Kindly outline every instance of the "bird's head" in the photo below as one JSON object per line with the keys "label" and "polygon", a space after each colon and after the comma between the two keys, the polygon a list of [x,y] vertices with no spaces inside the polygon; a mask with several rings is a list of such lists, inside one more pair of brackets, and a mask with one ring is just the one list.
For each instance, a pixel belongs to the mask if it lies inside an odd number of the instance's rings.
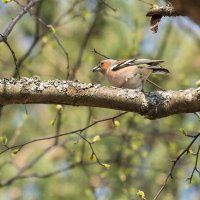
{"label": "bird's head", "polygon": [[107,60],[102,60],[97,66],[92,69],[92,72],[94,72],[98,71],[102,73],[103,74],[105,74],[109,67],[113,65],[116,61],[117,60],[109,59],[105,59]]}

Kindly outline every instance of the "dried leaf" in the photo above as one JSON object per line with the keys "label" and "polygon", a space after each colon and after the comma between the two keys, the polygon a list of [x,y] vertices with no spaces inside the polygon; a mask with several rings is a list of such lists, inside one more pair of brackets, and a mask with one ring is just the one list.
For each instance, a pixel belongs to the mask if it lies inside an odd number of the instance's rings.
{"label": "dried leaf", "polygon": [[156,15],[151,17],[150,26],[151,24],[150,30],[155,33],[157,33],[158,29],[159,22],[161,21],[162,16],[160,15]]}

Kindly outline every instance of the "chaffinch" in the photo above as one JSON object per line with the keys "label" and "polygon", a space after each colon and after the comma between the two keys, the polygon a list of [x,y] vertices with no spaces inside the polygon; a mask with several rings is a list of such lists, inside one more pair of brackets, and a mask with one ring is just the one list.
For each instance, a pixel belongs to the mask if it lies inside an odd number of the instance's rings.
{"label": "chaffinch", "polygon": [[105,75],[108,80],[111,84],[112,86],[116,87],[132,89],[136,89],[141,88],[143,92],[143,85],[144,83],[152,73],[159,74],[168,74],[169,70],[160,66],[160,63],[165,62],[162,60],[138,59],[132,59],[119,61],[111,59],[108,59],[101,61],[97,66],[92,69],[93,72],[98,71]]}

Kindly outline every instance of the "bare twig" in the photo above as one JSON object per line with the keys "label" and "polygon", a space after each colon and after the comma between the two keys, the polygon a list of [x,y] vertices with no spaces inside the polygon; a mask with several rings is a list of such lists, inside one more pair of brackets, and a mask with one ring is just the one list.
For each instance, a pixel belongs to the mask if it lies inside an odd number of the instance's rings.
{"label": "bare twig", "polygon": [[95,156],[97,163],[104,167],[104,164],[101,162],[96,153],[94,150],[93,146],[93,142],[91,142],[87,139],[80,133],[78,133],[79,136],[86,142],[87,142],[90,147],[90,148],[92,152],[91,156],[90,156],[92,160],[94,155]]}
{"label": "bare twig", "polygon": [[193,170],[190,177],[188,179],[190,184],[191,184],[194,173],[196,171],[200,177],[200,170],[198,170],[197,165],[200,151],[200,144],[197,151],[195,154],[192,154],[196,156],[195,163]]}
{"label": "bare twig", "polygon": [[42,174],[37,173],[33,173],[26,175],[22,175],[18,176],[15,180],[31,178],[47,178],[57,175],[61,173],[75,168],[76,167],[77,167],[83,164],[84,163],[77,162],[76,163],[70,164],[67,166],[57,170],[50,172]]}
{"label": "bare twig", "polygon": [[193,113],[196,115],[199,120],[200,118],[200,113],[198,112]]}
{"label": "bare twig", "polygon": [[[71,13],[73,10],[74,12],[74,9],[78,4],[82,2],[82,0],[76,0],[71,4],[70,8],[59,16],[58,17],[55,21],[54,24],[55,27],[59,25],[60,25],[60,21],[67,15]],[[70,17],[70,20],[76,16],[81,16],[78,14],[79,15],[75,14],[71,19]]]}
{"label": "bare twig", "polygon": [[75,76],[77,71],[80,67],[82,60],[83,54],[87,45],[92,34],[97,22],[99,18],[99,14],[101,5],[101,3],[100,1],[97,5],[97,10],[94,15],[93,20],[90,25],[82,41],[79,52],[77,60],[70,75],[70,79],[74,79]]}
{"label": "bare twig", "polygon": [[80,135],[80,133],[82,133],[84,131],[97,124],[103,122],[110,120],[112,120],[122,116],[128,113],[129,112],[123,112],[115,116],[99,120],[97,120],[83,128],[76,130],[75,130],[65,133],[57,135],[45,137],[37,139],[32,140],[22,144],[11,146],[10,147],[6,145],[4,145],[5,149],[6,150],[1,151],[0,154],[2,154],[8,151],[9,150],[13,149],[17,149],[18,151],[16,152],[18,152],[25,146],[29,144],[34,143],[40,141],[49,140],[54,139],[58,137],[61,137],[72,134],[77,134],[82,138],[82,134],[81,136]]}
{"label": "bare twig", "polygon": [[[6,44],[10,51],[14,61],[16,74],[14,75],[18,76],[19,80],[20,79],[20,75],[18,69],[18,65],[16,56],[14,51],[11,47],[7,40],[7,38],[4,38],[4,36],[0,34],[3,39],[4,39],[4,43]],[[28,115],[28,111],[25,103],[24,105],[26,114]],[[0,109],[0,113],[2,109],[2,108],[1,106]],[[0,115],[1,117],[1,113]]]}
{"label": "bare twig", "polygon": [[[44,34],[40,35],[39,36],[40,28],[39,24],[37,20],[35,20],[35,30],[34,39],[30,46],[23,56],[19,59],[16,66],[17,66],[13,74],[13,77],[16,77],[19,72],[20,69],[24,62],[28,57],[30,55],[34,48],[37,44],[40,39],[43,35]],[[41,7],[43,1],[40,0],[38,3],[37,9],[35,15],[38,16],[40,15]],[[30,11],[29,10],[30,15],[32,15]],[[14,2],[18,3],[17,1]]]}
{"label": "bare twig", "polygon": [[163,89],[158,85],[152,81],[148,79],[146,81],[150,83],[162,91],[166,91]]}
{"label": "bare twig", "polygon": [[10,51],[14,61],[15,67],[16,72],[17,71],[16,75],[17,75],[19,79],[20,77],[20,75],[18,71],[17,70],[17,60],[14,50],[13,50],[8,42],[6,37],[3,36],[5,35],[0,34],[0,35],[3,39],[4,43],[6,44]]}
{"label": "bare twig", "polygon": [[99,52],[94,48],[95,49],[91,50],[91,52],[95,52],[94,53],[99,55],[107,59],[111,59],[110,58],[106,56]]}
{"label": "bare twig", "polygon": [[[35,14],[33,15],[29,10],[30,15],[34,17],[35,19],[35,30],[34,39],[28,50],[26,52],[18,61],[17,64],[17,71],[16,69],[12,77],[16,77],[17,73],[23,64],[25,60],[26,60],[33,50],[34,48],[43,37],[44,36],[51,33],[53,33],[49,31],[48,25],[40,18],[41,8],[41,6],[43,1],[40,1]],[[60,20],[67,14],[71,13],[73,10],[76,4],[81,2],[80,0],[76,0],[72,5],[67,11],[60,15],[54,24],[53,27],[55,27],[55,28],[60,25]],[[67,64],[66,71],[67,69],[66,78],[67,79],[69,75],[69,58],[68,54],[56,35],[54,34],[53,34],[58,44],[61,48],[66,56]],[[41,24],[41,23],[46,27],[46,31],[42,32],[44,33],[39,34],[40,30],[40,28],[39,24]],[[38,55],[40,52],[42,51],[38,51]],[[43,46],[44,48],[44,45]]]}
{"label": "bare twig", "polygon": [[101,0],[103,4],[113,11],[116,12],[117,10],[117,9],[112,7],[111,5],[106,2],[106,0]]}
{"label": "bare twig", "polygon": [[58,145],[59,137],[58,137],[60,134],[61,125],[62,113],[63,106],[60,106],[60,108],[58,108],[56,115],[56,129],[55,134],[57,137],[55,139],[54,145]]}
{"label": "bare twig", "polygon": [[[88,107],[88,115],[86,123],[86,127],[87,126],[91,123],[90,122],[92,115],[92,108],[90,107]],[[86,144],[85,146],[85,141],[83,141],[81,149],[81,161],[85,160],[84,159],[85,150],[86,148],[85,149]],[[83,136],[85,137],[86,136],[86,132],[82,133]]]}
{"label": "bare twig", "polygon": [[59,39],[55,33],[54,27],[52,25],[48,25],[40,18],[36,16],[35,16],[38,21],[43,25],[51,32],[52,32],[53,36],[57,43],[64,53],[65,55],[67,64],[66,69],[67,73],[66,74],[66,80],[68,79],[70,71],[69,64],[69,55],[65,48],[62,44]]}
{"label": "bare twig", "polygon": [[[191,147],[200,135],[200,132],[198,133],[194,136],[193,135],[193,139],[185,149],[178,155],[176,159],[171,161],[172,162],[173,162],[172,166],[162,186],[156,195],[153,200],[159,199],[158,198],[163,190],[165,188],[169,178],[173,178],[173,174],[175,167],[178,162],[184,155],[188,153]],[[191,176],[192,177],[194,172],[193,172]],[[198,153],[199,155],[199,151],[198,149]],[[195,165],[196,167],[196,164]],[[196,171],[196,168],[195,169]]]}
{"label": "bare twig", "polygon": [[19,169],[19,170],[14,176],[7,180],[3,181],[0,182],[0,187],[6,186],[11,184],[16,180],[20,179],[20,176],[27,170],[31,168],[42,158],[51,150],[53,146],[50,146],[48,147],[37,156],[34,158],[27,164],[23,167]]}
{"label": "bare twig", "polygon": [[70,74],[70,70],[69,59],[69,55],[65,48],[58,38],[54,32],[53,35],[55,39],[57,42],[57,43],[60,47],[64,53],[66,58],[66,64],[67,62],[66,67],[66,80],[69,78]]}
{"label": "bare twig", "polygon": [[36,4],[41,0],[31,0],[27,5],[23,7],[17,16],[13,19],[12,20],[5,29],[6,30],[2,33],[3,37],[1,35],[0,40],[0,42],[2,42],[6,39],[4,38],[7,38],[13,29],[14,27],[17,23],[23,16],[24,15]]}

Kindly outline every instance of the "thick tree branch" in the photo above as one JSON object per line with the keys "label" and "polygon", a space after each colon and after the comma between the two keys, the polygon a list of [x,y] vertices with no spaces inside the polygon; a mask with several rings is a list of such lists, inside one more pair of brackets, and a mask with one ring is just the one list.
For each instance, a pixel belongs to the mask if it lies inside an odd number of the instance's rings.
{"label": "thick tree branch", "polygon": [[161,16],[180,16],[178,15],[186,16],[190,17],[193,21],[200,25],[200,13],[199,15],[200,1],[198,0],[189,0],[191,1],[185,0],[170,0],[170,1],[172,5],[169,4],[165,6],[153,6],[147,14],[147,16],[156,16],[154,15]]}
{"label": "thick tree branch", "polygon": [[191,1],[185,0],[170,0],[170,2],[171,2],[173,6],[177,11],[178,12],[183,15],[187,15],[189,17],[195,22],[200,25],[200,1],[198,0],[189,0]]}
{"label": "thick tree branch", "polygon": [[34,77],[32,78],[23,78],[18,81],[15,79],[6,79],[0,80],[0,105],[17,104],[57,104],[77,106],[85,106],[107,108],[135,112],[145,116],[150,119],[160,118],[180,113],[191,113],[200,111],[200,88],[194,89],[190,89],[179,91],[156,91],[147,93],[143,93],[138,90],[121,89],[121,88],[104,87],[90,83],[88,84],[77,81],[54,80],[44,81],[40,81],[39,77]]}
{"label": "thick tree branch", "polygon": [[156,6],[158,7],[153,7],[148,11],[149,12],[145,15],[149,17],[155,16],[159,16],[161,17],[170,16],[168,17],[175,16],[173,17],[184,15],[179,13],[173,8],[175,7],[169,6]]}

